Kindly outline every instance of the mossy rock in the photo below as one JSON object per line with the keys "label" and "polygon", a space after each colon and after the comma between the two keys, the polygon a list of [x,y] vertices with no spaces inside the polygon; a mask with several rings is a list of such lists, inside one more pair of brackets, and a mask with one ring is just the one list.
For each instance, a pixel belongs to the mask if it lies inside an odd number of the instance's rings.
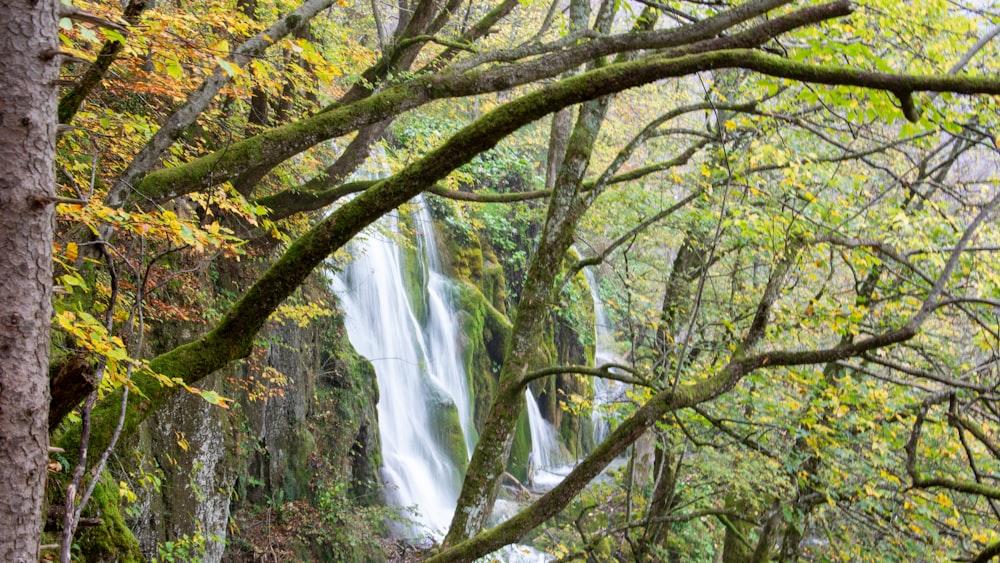
{"label": "mossy rock", "polygon": [[79,546],[79,555],[74,560],[84,561],[88,563],[137,563],[147,561],[140,550],[138,541],[126,525],[120,510],[118,488],[110,474],[105,471],[96,487],[84,513],[84,517],[98,517],[102,521],[99,526],[79,529],[76,535],[75,543]]}
{"label": "mossy rock", "polygon": [[430,410],[432,427],[434,431],[434,436],[439,446],[449,457],[453,462],[459,473],[454,476],[457,481],[465,471],[468,465],[468,450],[461,424],[457,407],[448,395],[432,383],[428,383],[429,392],[433,405]]}
{"label": "mossy rock", "polygon": [[324,335],[322,346],[324,367],[310,417],[310,424],[320,438],[318,445],[318,454],[330,460],[340,473],[351,475],[350,488],[352,496],[363,506],[380,504],[382,499],[379,472],[382,463],[377,411],[379,396],[377,376],[371,363],[355,351],[347,336],[342,315],[338,314]]}
{"label": "mossy rock", "polygon": [[480,286],[482,292],[490,303],[495,308],[502,314],[506,316],[508,315],[506,300],[507,300],[507,286],[503,268],[499,260],[490,245],[487,244],[482,247],[483,257],[483,271],[482,280]]}
{"label": "mossy rock", "polygon": [[508,459],[507,467],[507,471],[523,482],[528,482],[528,474],[527,469],[531,451],[531,447],[530,426],[526,409],[522,409],[517,422],[510,455]]}
{"label": "mossy rock", "polygon": [[[428,315],[428,297],[426,288],[428,284],[428,272],[421,254],[423,250],[419,244],[406,244],[400,243],[400,256],[403,281],[406,287],[406,293],[414,314],[418,320],[422,322],[426,320]],[[401,221],[408,230],[415,231],[413,223],[414,218],[412,213],[401,214]]]}
{"label": "mossy rock", "polygon": [[462,340],[463,362],[473,400],[473,420],[476,428],[481,429],[493,397],[495,396],[499,372],[510,337],[512,325],[505,315],[495,308],[477,287],[467,282],[456,284],[456,298]]}
{"label": "mossy rock", "polygon": [[444,273],[453,279],[464,280],[479,286],[483,278],[484,263],[483,246],[474,230],[468,225],[455,208],[453,202],[439,198],[432,198],[430,207],[431,214],[435,221],[435,232],[437,236],[438,247]]}

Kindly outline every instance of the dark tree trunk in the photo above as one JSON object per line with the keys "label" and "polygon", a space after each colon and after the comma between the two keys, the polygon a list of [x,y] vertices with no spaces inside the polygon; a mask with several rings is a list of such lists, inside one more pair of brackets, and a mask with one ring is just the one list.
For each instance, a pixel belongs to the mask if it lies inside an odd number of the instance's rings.
{"label": "dark tree trunk", "polygon": [[7,0],[0,3],[0,58],[6,66],[0,76],[0,197],[0,393],[0,525],[0,560],[14,562],[38,562],[48,441],[49,378],[48,373],[51,310],[54,165],[57,97],[54,82],[58,77],[59,62],[53,55],[57,47],[57,0]]}

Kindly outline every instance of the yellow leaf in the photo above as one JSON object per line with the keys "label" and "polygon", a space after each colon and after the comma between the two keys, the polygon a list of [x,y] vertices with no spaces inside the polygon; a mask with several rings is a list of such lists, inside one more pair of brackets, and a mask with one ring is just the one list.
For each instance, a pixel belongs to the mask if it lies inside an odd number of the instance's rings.
{"label": "yellow leaf", "polygon": [[950,507],[952,504],[950,497],[943,493],[939,493],[936,498],[937,502],[946,508]]}
{"label": "yellow leaf", "polygon": [[74,242],[69,242],[66,247],[66,252],[65,254],[67,261],[71,262],[75,261],[78,255],[78,245]]}

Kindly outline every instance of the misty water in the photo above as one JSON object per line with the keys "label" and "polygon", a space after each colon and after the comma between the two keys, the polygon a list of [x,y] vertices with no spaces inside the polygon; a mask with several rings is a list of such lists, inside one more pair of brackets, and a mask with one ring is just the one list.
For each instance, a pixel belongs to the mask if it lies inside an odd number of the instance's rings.
{"label": "misty water", "polygon": [[[593,267],[588,267],[583,269],[592,298],[595,321],[594,332],[595,343],[594,360],[594,368],[609,364],[621,363],[621,359],[617,353],[613,327],[607,316],[603,300],[600,296],[598,284]],[[593,386],[594,394],[594,408],[592,412],[592,422],[594,426],[595,443],[599,443],[605,439],[609,432],[609,425],[604,408],[622,398],[625,390],[621,383],[607,379],[595,378]]]}
{"label": "misty water", "polygon": [[442,274],[429,216],[421,203],[415,222],[419,263],[414,267],[423,280],[422,310],[419,317],[408,294],[404,274],[403,253],[394,236],[398,231],[398,218],[395,214],[385,219],[379,228],[368,231],[362,251],[334,279],[333,283],[346,317],[345,322],[351,343],[359,353],[371,361],[376,371],[380,394],[378,411],[383,460],[382,474],[389,502],[396,506],[417,508],[411,516],[414,525],[397,531],[410,538],[428,536],[440,539],[447,529],[458,498],[461,476],[454,455],[437,427],[443,413],[455,408],[466,442],[459,454],[468,457],[472,433],[470,397],[460,355],[457,317],[446,296],[447,281]]}
{"label": "misty water", "polygon": [[[475,439],[468,379],[461,360],[458,314],[449,295],[449,281],[442,271],[429,211],[421,199],[416,199],[412,224],[415,241],[401,236],[400,219],[395,213],[367,231],[351,251],[354,256],[331,280],[343,308],[348,335],[354,348],[371,362],[376,372],[380,393],[378,412],[383,461],[382,476],[389,504],[413,509],[405,514],[411,523],[396,525],[395,534],[411,540],[428,539],[439,541],[447,531],[460,489],[462,476],[459,468],[467,462]],[[533,486],[542,489],[554,487],[572,467],[564,458],[553,425],[543,418],[529,389],[525,391],[525,398],[532,443],[530,459]],[[611,360],[613,354],[605,344],[610,331],[591,276],[588,272],[595,302],[598,365]],[[545,557],[519,545],[494,556],[507,561],[543,561]],[[464,443],[457,447],[441,427],[442,421],[458,419]],[[602,382],[595,389],[601,402],[612,395]],[[601,433],[606,435],[606,424],[597,418],[593,421]],[[419,283],[407,283],[406,272],[418,278]],[[405,253],[402,244],[415,245]]]}

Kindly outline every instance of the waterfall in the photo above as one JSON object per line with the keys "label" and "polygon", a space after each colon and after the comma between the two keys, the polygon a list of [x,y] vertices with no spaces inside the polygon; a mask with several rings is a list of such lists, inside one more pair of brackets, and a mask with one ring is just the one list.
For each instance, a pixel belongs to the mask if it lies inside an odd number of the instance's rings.
{"label": "waterfall", "polygon": [[[352,346],[375,366],[380,393],[378,412],[383,461],[383,476],[390,504],[415,508],[412,525],[397,532],[412,537],[428,535],[440,539],[447,530],[457,502],[464,466],[468,459],[473,435],[469,390],[460,357],[457,315],[447,300],[447,281],[442,274],[429,214],[422,200],[415,200],[419,209],[415,220],[418,233],[417,274],[423,282],[422,295],[408,295],[402,251],[393,238],[370,228],[361,254],[332,280],[346,317],[345,323]],[[381,222],[382,232],[398,233],[395,213]],[[413,303],[425,303],[415,311]]]}
{"label": "waterfall", "polygon": [[536,471],[545,469],[549,469],[562,462],[562,456],[555,429],[553,425],[543,418],[536,401],[529,388],[525,390],[530,433],[532,445],[530,457],[531,469]]}
{"label": "waterfall", "polygon": [[[572,464],[566,465],[554,426],[542,417],[531,391],[526,389],[526,398],[528,409],[528,417],[532,448],[529,461],[529,479],[536,488],[551,488],[558,484],[572,468]],[[583,269],[592,297],[595,321],[594,331],[595,339],[594,366],[598,367],[607,364],[621,362],[615,350],[615,341],[611,323],[608,319],[603,302],[599,295],[597,282],[592,266]],[[616,382],[601,378],[593,378],[594,399],[591,419],[596,444],[602,442],[610,431],[609,425],[604,407],[618,399],[624,391],[624,386]],[[580,255],[574,246],[573,251]]]}
{"label": "waterfall", "polygon": [[[603,301],[600,297],[596,278],[592,267],[587,267],[583,269],[592,298],[595,321],[595,339],[594,366],[599,367],[606,364],[620,362],[615,350],[615,341],[613,331],[605,310]],[[594,436],[596,444],[602,442],[609,433],[609,425],[603,407],[613,402],[623,391],[622,386],[616,382],[602,378],[595,378],[593,383],[594,395],[594,407],[592,413],[592,422],[594,426]]]}

